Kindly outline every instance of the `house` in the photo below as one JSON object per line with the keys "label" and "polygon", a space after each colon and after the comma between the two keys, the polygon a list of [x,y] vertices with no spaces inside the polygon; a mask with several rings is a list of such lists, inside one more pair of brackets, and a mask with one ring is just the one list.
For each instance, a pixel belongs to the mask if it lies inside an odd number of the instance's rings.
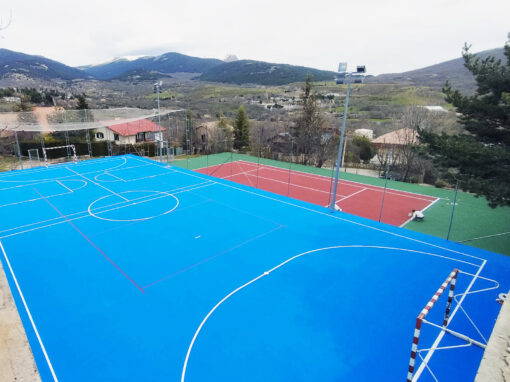
{"label": "house", "polygon": [[371,145],[378,149],[391,149],[418,143],[418,135],[417,131],[409,128],[403,128],[398,130],[382,135],[376,138],[371,141]]}
{"label": "house", "polygon": [[203,122],[195,128],[195,141],[192,143],[196,150],[201,153],[220,151],[226,151],[233,142],[226,142],[232,139],[233,133],[233,126],[226,124],[225,131],[218,126],[219,121]]}
{"label": "house", "polygon": [[295,138],[288,132],[281,132],[270,138],[268,143],[271,149],[273,155],[273,159],[279,159],[279,154],[285,154],[287,155],[295,151],[294,142]]}
{"label": "house", "polygon": [[98,141],[102,141],[107,140],[112,141],[117,144],[134,144],[148,142],[161,141],[164,128],[153,122],[147,119],[141,119],[135,121],[120,123],[113,121],[104,122],[105,127],[99,127],[94,130],[95,138]]}

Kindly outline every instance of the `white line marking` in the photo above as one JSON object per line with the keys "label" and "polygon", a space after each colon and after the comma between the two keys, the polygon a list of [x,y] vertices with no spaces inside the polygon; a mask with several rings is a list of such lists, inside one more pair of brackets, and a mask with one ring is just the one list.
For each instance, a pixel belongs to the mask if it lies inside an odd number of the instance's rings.
{"label": "white line marking", "polygon": [[126,180],[115,175],[109,172],[104,172],[104,174],[110,175],[110,176],[119,180],[119,181],[126,182]]}
{"label": "white line marking", "polygon": [[345,196],[334,203],[336,204],[337,204],[337,203],[352,197],[364,191],[369,190],[366,188],[362,188],[362,189],[349,195]]}
{"label": "white line marking", "polygon": [[[26,233],[54,226],[68,222],[60,216],[59,217],[12,228],[0,231],[0,233],[6,232],[39,224],[59,220],[56,223],[48,224],[33,228],[8,234],[0,237],[2,239]],[[178,194],[194,190],[216,184],[215,182],[206,182],[208,181],[194,185],[191,185],[170,190],[164,192],[171,194]],[[95,209],[91,210],[98,213],[108,212],[131,205],[125,205],[126,201],[115,203]],[[82,215],[67,220],[71,221],[86,218],[91,216],[87,210],[66,215],[68,218],[72,216]],[[144,196],[142,197],[129,200],[129,202],[139,201],[137,203],[143,203],[142,199],[148,198],[148,196]],[[160,196],[146,201],[150,201],[162,198],[167,196]],[[115,208],[109,208],[114,206],[121,205]]]}
{"label": "white line marking", "polygon": [[42,351],[51,373],[55,382],[58,382],[58,380],[53,367],[50,360],[47,352],[43,343],[28,306],[17,279],[15,275],[10,262],[8,258],[4,246],[0,240],[0,246],[7,264],[12,277],[29,319]]}
{"label": "white line marking", "polygon": [[[425,207],[422,211],[425,211],[435,204],[435,203],[439,201],[441,199],[436,199],[430,204]],[[413,217],[412,217],[405,222],[398,227],[402,228],[411,221],[413,220]]]}
{"label": "white line marking", "polygon": [[[397,190],[395,189],[387,188],[385,193],[391,194],[395,194],[400,196],[423,200],[431,202],[434,199],[439,199],[436,197],[414,193],[413,192]],[[344,184],[349,184],[356,187],[364,187],[374,191],[383,192],[384,188],[380,186],[370,185],[350,180],[340,179],[339,180],[340,185]],[[323,180],[331,182],[333,178],[324,175],[314,174],[292,169],[291,171],[313,179],[322,178],[321,180]],[[260,164],[260,166],[272,168],[281,172],[287,173],[288,171],[286,169],[270,165],[264,164]],[[237,160],[240,162],[249,163],[255,165],[257,164],[248,161],[242,160]]]}
{"label": "white line marking", "polygon": [[61,182],[58,180],[55,181],[63,187],[70,191],[70,193],[73,193],[74,191],[66,186]]}
{"label": "white line marking", "polygon": [[[181,382],[185,381],[186,372],[189,359],[192,349],[196,340],[204,325],[218,307],[235,294],[263,277],[268,275],[292,261],[296,259],[312,253],[316,253],[333,249],[354,248],[367,248],[389,250],[409,252],[445,258],[455,261],[459,261],[459,260],[432,253],[402,248],[377,246],[353,245],[349,245],[345,246],[333,246],[316,249],[304,252],[294,256],[284,261],[235,289],[224,297],[210,310],[201,322],[194,334],[188,348],[184,362],[181,377]],[[454,310],[451,317],[453,317],[455,312]],[[479,265],[471,264],[477,267]],[[477,274],[479,274],[481,267],[480,268]]]}
{"label": "white line marking", "polygon": [[[0,205],[0,208],[16,205],[42,200],[44,198],[39,197],[20,201],[16,202],[7,203],[7,204]],[[59,196],[68,195],[74,192],[74,190],[67,187],[59,181],[57,180],[58,181],[54,181],[57,183],[68,190],[70,192],[66,192],[45,196],[45,198],[51,198]],[[75,190],[82,188],[87,184],[87,182],[82,180],[78,180],[84,183],[82,186],[76,189]],[[49,182],[44,182],[47,183]],[[32,191],[34,190],[29,190]]]}
{"label": "white line marking", "polygon": [[[11,181],[4,181],[2,182],[17,183],[22,183],[24,184],[14,186],[1,188],[0,191],[33,185],[36,185],[51,182],[58,180],[73,178],[76,175],[72,174],[74,175],[69,175],[56,177],[52,178],[37,180],[33,179],[29,180]],[[101,173],[105,170],[93,170],[95,171],[90,171],[82,173],[81,175],[87,175],[96,173],[101,172]],[[133,169],[131,168],[147,167],[151,164],[144,164],[146,165],[141,165],[123,168],[122,170]],[[34,182],[29,184],[25,184],[28,182]],[[115,168],[123,165],[119,165],[114,167]],[[24,175],[28,175],[25,172]],[[106,170],[111,170],[111,168]]]}
{"label": "white line marking", "polygon": [[128,199],[119,194],[100,184],[71,169],[68,167],[64,167],[68,170],[79,176],[102,188],[106,190],[112,194],[117,196],[125,200],[125,201],[129,201]]}
{"label": "white line marking", "polygon": [[[22,170],[27,172],[18,172],[14,174],[10,174],[3,177],[8,177],[18,175],[28,175],[37,172],[51,171],[57,169],[66,168],[70,163],[63,163],[58,165],[62,167],[43,168],[36,170],[31,171],[30,169]],[[50,181],[64,178],[66,177],[56,177],[36,180],[32,179],[28,180],[3,180],[0,175],[0,182],[17,183],[22,183],[38,181]],[[112,169],[120,167],[127,163],[127,159],[123,156],[123,163],[108,169],[106,169],[108,171]],[[80,164],[96,164],[92,163],[80,162]],[[105,171],[105,169],[97,170],[93,172]],[[78,164],[74,166],[79,166]]]}
{"label": "white line marking", "polygon": [[[220,177],[218,178],[225,179],[232,178],[239,175],[247,175],[252,172],[254,172],[258,169],[254,169],[252,170],[244,171],[239,173],[235,173],[231,175],[228,175],[224,177]],[[206,173],[206,175],[209,175],[214,177],[214,175],[211,175]]]}
{"label": "white line marking", "polygon": [[[168,214],[175,210],[179,205],[179,199],[172,194],[165,192],[156,191],[150,190],[137,190],[135,191],[124,191],[124,193],[139,192],[147,192],[156,193],[163,196],[154,197],[153,199],[147,199],[140,202],[132,202],[122,206],[108,210],[104,210],[96,214],[92,212],[93,210],[92,206],[96,203],[103,199],[108,198],[113,196],[111,195],[106,195],[97,199],[89,205],[88,210],[89,214],[94,217],[101,220],[117,222],[128,222],[143,221],[151,219]],[[97,215],[106,212],[144,203],[159,199],[164,197],[172,197],[176,202],[176,204],[166,211],[160,214],[139,218],[125,219],[121,219],[105,218]]]}

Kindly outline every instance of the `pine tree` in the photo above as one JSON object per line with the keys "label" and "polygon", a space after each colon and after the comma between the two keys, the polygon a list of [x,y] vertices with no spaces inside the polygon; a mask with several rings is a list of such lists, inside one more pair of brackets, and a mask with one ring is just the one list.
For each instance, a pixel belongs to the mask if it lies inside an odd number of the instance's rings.
{"label": "pine tree", "polygon": [[487,198],[491,207],[510,205],[510,39],[505,45],[506,64],[492,57],[481,59],[470,53],[468,45],[464,47],[463,55],[465,66],[476,77],[477,89],[475,95],[467,96],[462,94],[447,82],[443,89],[446,101],[454,105],[460,114],[459,121],[465,128],[465,133],[458,135],[438,135],[425,130],[420,130],[420,141],[426,144],[426,153],[439,168],[443,177],[453,183],[458,181],[460,188]]}
{"label": "pine tree", "polygon": [[89,106],[84,95],[79,95],[77,98],[78,102],[77,107],[77,109],[81,110],[84,109],[89,109]]}
{"label": "pine tree", "polygon": [[[303,109],[296,119],[292,130],[298,154],[302,155],[302,163],[306,165],[310,162],[317,153],[321,152],[322,138],[324,131],[324,121],[318,103],[316,94],[313,89],[312,76],[307,76],[301,97],[301,102]],[[323,160],[319,160],[318,165],[322,166]]]}
{"label": "pine tree", "polygon": [[241,105],[238,110],[238,112],[234,124],[234,149],[245,150],[249,149],[250,143],[250,134],[248,118],[243,105]]}

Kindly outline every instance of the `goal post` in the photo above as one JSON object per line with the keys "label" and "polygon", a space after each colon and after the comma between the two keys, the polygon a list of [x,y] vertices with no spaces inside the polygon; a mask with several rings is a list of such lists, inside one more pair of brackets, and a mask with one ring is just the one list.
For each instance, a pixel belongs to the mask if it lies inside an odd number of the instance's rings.
{"label": "goal post", "polygon": [[443,330],[447,327],[451,309],[451,304],[453,299],[456,281],[459,271],[458,269],[454,269],[420,313],[417,318],[415,328],[409,365],[408,371],[407,382],[412,382],[415,368],[415,363],[418,350],[418,345],[420,337],[421,328],[426,316],[449,285],[450,285],[443,323]]}
{"label": "goal post", "polygon": [[36,147],[36,149],[28,149],[28,154],[30,165],[31,167],[37,166],[39,166],[40,160],[39,151]]}
{"label": "goal post", "polygon": [[44,164],[47,168],[49,166],[48,153],[48,151],[65,149],[67,153],[70,153],[70,155],[66,155],[66,157],[71,157],[74,163],[78,162],[78,158],[76,152],[75,146],[71,144],[72,145],[68,145],[49,147],[44,147],[42,148]]}

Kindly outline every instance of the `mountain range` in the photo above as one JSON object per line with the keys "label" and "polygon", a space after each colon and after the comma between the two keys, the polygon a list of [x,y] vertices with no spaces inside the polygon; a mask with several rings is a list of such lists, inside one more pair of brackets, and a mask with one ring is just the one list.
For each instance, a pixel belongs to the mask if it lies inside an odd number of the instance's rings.
{"label": "mountain range", "polygon": [[[383,74],[372,78],[367,81],[373,83],[387,83],[403,84],[419,86],[442,87],[447,80],[457,89],[468,92],[473,91],[476,87],[475,79],[464,65],[464,59],[462,57],[451,60],[419,69],[400,73]],[[488,50],[477,53],[477,57],[484,58],[488,56],[492,56],[503,61],[505,60],[503,47],[495,49]]]}
{"label": "mountain range", "polygon": [[[250,60],[233,60],[225,61],[214,59],[193,57],[173,52],[166,53],[159,56],[149,56],[132,59],[121,58],[99,65],[90,65],[74,68],[44,57],[25,54],[0,48],[0,85],[2,79],[25,79],[59,81],[68,81],[81,79],[106,81],[113,80],[123,81],[146,80],[153,80],[163,77],[172,77],[173,74],[186,73],[193,74],[195,80],[233,84],[282,85],[303,81],[309,73],[317,81],[325,81],[332,80],[336,73],[305,67]],[[462,90],[472,91],[475,87],[474,78],[464,66],[462,57],[452,60],[408,72],[392,74],[384,74],[366,79],[372,83],[395,83],[422,86],[441,87],[447,79],[456,87]],[[481,58],[490,55],[500,58],[504,57],[502,48],[477,53]]]}

